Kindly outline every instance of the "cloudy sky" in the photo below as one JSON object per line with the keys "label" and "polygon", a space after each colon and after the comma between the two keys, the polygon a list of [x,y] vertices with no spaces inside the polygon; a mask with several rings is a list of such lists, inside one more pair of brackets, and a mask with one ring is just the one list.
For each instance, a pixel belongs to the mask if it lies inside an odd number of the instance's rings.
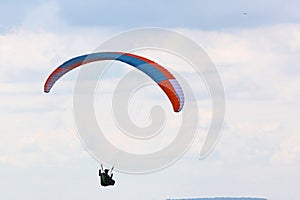
{"label": "cloudy sky", "polygon": [[[300,168],[300,126],[298,122],[300,110],[300,68],[298,60],[300,56],[300,2],[291,0],[285,1],[209,1],[153,1],[149,2],[133,1],[112,2],[104,0],[100,1],[25,1],[0,1],[0,122],[0,194],[2,199],[136,199],[160,199],[184,197],[242,196],[263,197],[274,200],[286,199],[299,200]],[[195,140],[190,150],[179,160],[168,168],[149,174],[137,175],[115,172],[117,183],[114,188],[100,188],[97,174],[99,163],[86,152],[77,135],[73,115],[73,91],[76,71],[64,78],[55,93],[43,94],[43,84],[48,75],[55,67],[68,59],[78,55],[91,52],[99,45],[113,36],[129,30],[144,27],[154,27],[167,28],[182,33],[196,42],[204,49],[218,70],[223,82],[226,98],[226,117],[221,138],[213,152],[205,160],[199,160],[199,151],[209,124],[211,112],[211,99],[200,85],[205,85],[201,79],[194,83],[200,112],[199,121],[199,136]],[[158,52],[139,52],[176,68],[183,61],[170,59],[166,56],[159,57]],[[117,80],[118,76],[108,75],[104,86],[108,86]],[[110,131],[111,123],[105,127]],[[98,118],[104,117],[98,112]],[[102,105],[95,105],[96,109]]]}

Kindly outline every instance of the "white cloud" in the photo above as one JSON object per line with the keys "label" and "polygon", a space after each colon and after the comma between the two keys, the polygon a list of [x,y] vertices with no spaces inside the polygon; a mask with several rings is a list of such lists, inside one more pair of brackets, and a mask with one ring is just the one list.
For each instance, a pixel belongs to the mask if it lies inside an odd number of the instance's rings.
{"label": "white cloud", "polygon": [[[299,24],[291,24],[285,25],[281,25],[251,29],[219,31],[195,31],[185,30],[185,32],[202,45],[218,68],[222,77],[225,89],[227,100],[226,116],[227,117],[223,135],[215,151],[219,156],[215,159],[220,159],[226,162],[240,163],[257,165],[270,163],[276,158],[277,164],[286,160],[296,160],[294,152],[295,148],[289,147],[295,145],[287,143],[291,129],[300,129],[296,119],[299,111],[299,103],[300,95],[299,68],[296,60],[300,55],[300,46],[299,42],[300,32],[300,28]],[[284,154],[290,154],[284,160]],[[288,149],[285,151],[278,149]]]}
{"label": "white cloud", "polygon": [[291,131],[282,138],[281,141],[280,147],[278,151],[274,153],[272,157],[271,156],[272,162],[274,162],[276,164],[281,164],[286,165],[284,164],[294,165],[298,165],[300,162],[300,148],[298,144],[299,144],[300,140],[299,130],[295,131],[297,132]]}
{"label": "white cloud", "polygon": [[234,30],[215,32],[188,31],[188,34],[195,38],[199,43],[203,45],[209,55],[222,74],[222,76],[225,86],[227,97],[239,98],[256,100],[259,99],[265,99],[269,100],[273,99],[294,101],[292,99],[298,98],[299,90],[299,74],[300,70],[296,66],[298,65],[296,61],[300,53],[300,45],[299,41],[300,35],[300,28],[299,24],[292,24],[288,25],[281,25],[252,29]]}

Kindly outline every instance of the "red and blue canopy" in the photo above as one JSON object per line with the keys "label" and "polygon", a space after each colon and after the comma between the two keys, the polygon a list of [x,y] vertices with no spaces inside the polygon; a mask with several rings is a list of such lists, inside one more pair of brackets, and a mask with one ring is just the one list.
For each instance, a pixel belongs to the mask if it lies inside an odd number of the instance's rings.
{"label": "red and blue canopy", "polygon": [[143,72],[156,82],[165,93],[168,97],[172,105],[175,112],[180,112],[183,107],[184,103],[184,95],[181,87],[179,83],[173,75],[166,69],[153,61],[143,57],[134,54],[118,52],[101,52],[97,53],[88,54],[84,55],[73,58],[65,62],[54,70],[50,75],[46,81],[44,85],[44,92],[48,93],[51,89],[56,81],[65,74],[73,69],[88,63],[104,60],[115,60],[123,62],[128,64],[134,67]]}

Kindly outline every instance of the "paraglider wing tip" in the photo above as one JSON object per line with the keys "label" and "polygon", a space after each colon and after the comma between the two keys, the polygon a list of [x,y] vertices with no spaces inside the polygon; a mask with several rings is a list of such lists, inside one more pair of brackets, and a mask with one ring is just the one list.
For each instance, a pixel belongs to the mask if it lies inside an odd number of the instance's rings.
{"label": "paraglider wing tip", "polygon": [[50,91],[45,85],[44,88],[44,93],[49,93]]}
{"label": "paraglider wing tip", "polygon": [[181,108],[180,110],[173,110],[177,113],[181,112]]}

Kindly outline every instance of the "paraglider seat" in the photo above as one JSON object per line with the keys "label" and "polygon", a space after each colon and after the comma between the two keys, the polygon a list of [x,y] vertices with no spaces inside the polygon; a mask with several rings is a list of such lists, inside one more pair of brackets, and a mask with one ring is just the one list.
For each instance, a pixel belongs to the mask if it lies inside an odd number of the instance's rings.
{"label": "paraglider seat", "polygon": [[101,170],[99,170],[100,182],[102,186],[113,186],[115,184],[115,180],[112,179],[112,175],[110,176],[106,173],[102,173]]}

